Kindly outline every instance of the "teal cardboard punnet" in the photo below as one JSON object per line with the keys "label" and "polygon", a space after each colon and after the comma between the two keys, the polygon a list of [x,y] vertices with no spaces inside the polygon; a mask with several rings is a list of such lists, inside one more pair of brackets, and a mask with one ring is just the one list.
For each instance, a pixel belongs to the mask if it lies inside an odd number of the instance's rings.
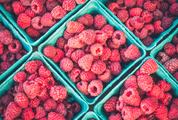
{"label": "teal cardboard punnet", "polygon": [[86,113],[82,119],[83,120],[89,120],[93,119],[96,120],[100,120],[100,119],[94,112],[90,111]]}

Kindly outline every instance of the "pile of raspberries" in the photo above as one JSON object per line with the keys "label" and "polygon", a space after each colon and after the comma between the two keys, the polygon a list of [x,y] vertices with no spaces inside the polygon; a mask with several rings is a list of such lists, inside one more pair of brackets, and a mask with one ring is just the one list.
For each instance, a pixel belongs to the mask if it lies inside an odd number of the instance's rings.
{"label": "pile of raspberries", "polygon": [[0,0],[0,3],[3,3],[5,8],[12,13],[14,13],[17,18],[17,23],[21,28],[26,30],[27,34],[34,39],[35,39],[39,38],[42,34],[46,33],[49,28],[53,26],[56,22],[64,17],[68,12],[73,10],[76,6],[78,4],[83,4],[87,1],[83,0]]}
{"label": "pile of raspberries", "polygon": [[178,100],[177,98],[173,98],[171,90],[171,86],[169,83],[155,75],[154,73],[157,71],[158,67],[155,61],[151,59],[148,59],[135,74],[136,75],[131,75],[125,82],[123,87],[121,88],[120,95],[118,96],[113,96],[103,105],[104,109],[108,116],[109,120],[140,120],[157,120],[155,119],[162,120],[177,120],[178,118]]}
{"label": "pile of raspberries", "polygon": [[55,81],[52,74],[48,68],[46,68],[44,64],[39,60],[33,60],[28,62],[27,62],[25,66],[25,70],[19,72],[14,76],[15,86],[10,90],[5,95],[0,98],[0,112],[4,120],[30,120],[34,119],[39,120],[71,120],[76,113],[80,112],[80,106],[77,102],[73,102],[71,103],[67,101],[69,97],[68,98],[67,90],[66,88]]}
{"label": "pile of raspberries", "polygon": [[65,31],[63,36],[58,39],[55,46],[50,45],[46,46],[43,50],[44,55],[53,60],[63,71],[67,73],[69,77],[76,85],[79,90],[84,94],[90,96],[88,97],[93,97],[97,96],[102,92],[104,84],[106,84],[109,82],[122,71],[123,65],[127,64],[131,61],[138,59],[141,55],[141,53],[136,45],[132,44],[128,46],[126,42],[127,41],[125,35],[122,31],[118,30],[114,30],[112,26],[108,24],[104,16],[100,14],[94,15],[89,14],[85,14],[77,19],[76,21],[69,21],[66,26],[67,27]]}
{"label": "pile of raspberries", "polygon": [[26,54],[26,52],[23,48],[21,44],[17,39],[13,38],[13,37],[10,31],[7,29],[1,24],[0,25],[0,75],[4,72],[10,67],[25,54]]}
{"label": "pile of raspberries", "polygon": [[140,38],[144,45],[149,46],[154,40],[152,39],[164,31],[168,28],[169,28],[175,18],[178,17],[178,3],[176,3],[176,0],[113,0],[109,0],[108,7],[126,26],[129,30],[130,30],[139,38]]}
{"label": "pile of raspberries", "polygon": [[158,53],[157,57],[158,61],[162,63],[164,66],[176,79],[178,82],[178,34],[174,35],[172,42],[170,42],[165,44],[163,49],[162,51]]}

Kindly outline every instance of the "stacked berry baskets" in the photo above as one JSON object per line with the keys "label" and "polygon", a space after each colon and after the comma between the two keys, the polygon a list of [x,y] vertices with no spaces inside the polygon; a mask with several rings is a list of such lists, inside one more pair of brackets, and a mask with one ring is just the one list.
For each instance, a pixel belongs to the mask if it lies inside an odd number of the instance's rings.
{"label": "stacked berry baskets", "polygon": [[157,1],[155,0],[0,0],[0,119],[5,120],[158,120],[178,120],[178,19],[178,3],[174,0]]}

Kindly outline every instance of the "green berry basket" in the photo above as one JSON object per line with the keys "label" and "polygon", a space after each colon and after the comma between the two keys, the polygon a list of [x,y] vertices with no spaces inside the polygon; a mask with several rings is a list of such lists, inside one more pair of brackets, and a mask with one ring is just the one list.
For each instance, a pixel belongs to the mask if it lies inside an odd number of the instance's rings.
{"label": "green berry basket", "polygon": [[32,52],[32,48],[19,33],[19,32],[14,29],[13,27],[1,13],[0,16],[0,23],[2,23],[2,25],[8,29],[12,34],[14,38],[18,39],[22,45],[25,51],[26,49],[27,53],[28,54],[26,54],[20,59],[11,66],[10,68],[0,75],[0,83],[4,81],[6,77],[7,77],[12,73],[14,69],[21,65],[30,55]]}
{"label": "green berry basket", "polygon": [[84,6],[89,0],[86,0],[86,3],[81,5],[81,4],[76,6],[76,8],[69,12],[60,20],[54,25],[44,34],[39,38],[36,40],[32,39],[25,31],[26,30],[24,30],[17,25],[15,16],[14,16],[5,9],[3,5],[0,4],[0,12],[2,12],[2,13],[10,22],[20,33],[32,46],[37,46],[46,40],[58,27],[62,25],[63,21],[64,22],[71,16]]}
{"label": "green berry basket", "polygon": [[[173,37],[174,37],[174,35],[178,34],[178,28],[176,28],[175,31],[174,31],[162,42],[156,47],[151,51],[150,55],[156,59],[157,54],[162,50],[163,50],[165,44],[171,42]],[[175,78],[164,66],[164,65],[157,60],[156,60],[161,67],[165,70],[168,75],[178,83],[178,82]]]}
{"label": "green berry basket", "polygon": [[178,24],[178,17],[176,17],[176,18],[170,27],[166,30],[160,34],[156,37],[153,38],[154,42],[152,42],[152,44],[148,46],[144,45],[142,41],[131,31],[127,28],[125,24],[120,21],[118,17],[111,12],[107,7],[106,4],[107,4],[109,0],[97,0],[99,3],[103,8],[104,9],[120,24],[121,24],[128,33],[133,36],[136,41],[147,51],[150,51],[151,50],[158,45],[160,41],[162,41],[170,32],[171,34],[172,29],[173,31],[174,29]]}
{"label": "green berry basket", "polygon": [[90,111],[87,113],[86,113],[82,119],[83,120],[89,120],[93,119],[96,120],[100,120],[100,119],[94,112]]}
{"label": "green berry basket", "polygon": [[80,119],[81,116],[87,112],[89,108],[87,104],[84,100],[82,100],[80,96],[75,92],[74,91],[63,79],[53,68],[49,65],[40,53],[36,52],[34,52],[26,62],[15,72],[5,81],[0,85],[0,96],[1,96],[7,92],[13,85],[14,84],[13,77],[16,73],[24,69],[25,63],[31,60],[41,60],[44,64],[52,73],[56,81],[63,85],[64,85],[68,92],[68,94],[70,97],[71,98],[67,101],[74,101],[78,102],[81,106],[81,110],[75,117],[74,115],[74,120],[76,120]]}
{"label": "green berry basket", "polygon": [[76,14],[71,17],[59,28],[42,44],[40,45],[38,50],[42,53],[43,53],[43,50],[46,45],[55,45],[55,44],[58,39],[58,38],[62,36],[65,29],[66,29],[66,25],[69,21],[74,20],[75,20],[79,17],[83,15],[88,13],[95,14],[102,14],[107,20],[109,24],[113,26],[118,30],[120,30],[124,32],[126,36],[127,40],[127,44],[135,44],[140,49],[141,53],[141,57],[138,59],[128,64],[123,66],[123,71],[116,77],[104,88],[102,93],[96,97],[94,98],[90,98],[84,95],[80,92],[79,91],[76,87],[74,83],[70,80],[66,73],[61,70],[58,65],[53,62],[53,61],[46,57],[45,57],[54,68],[65,78],[67,82],[69,82],[72,86],[82,97],[84,99],[89,103],[87,104],[94,104],[99,97],[109,88],[113,85],[114,81],[115,82],[125,73],[135,64],[144,58],[146,54],[146,51],[143,49],[142,49],[140,45],[136,43],[130,34],[119,24],[100,6],[97,1],[93,0],[92,0],[86,4],[86,6],[79,10]]}
{"label": "green berry basket", "polygon": [[[113,96],[118,94],[120,90],[123,85],[124,82],[139,69],[143,63],[147,60],[151,58],[152,59],[156,61],[157,62],[153,57],[152,57],[149,56],[145,58],[142,62],[142,63],[137,66],[136,67],[126,78],[125,76],[125,79],[117,84],[104,98],[98,103],[96,105],[94,108],[95,113],[101,118],[103,119],[101,120],[107,120],[107,117],[104,111],[104,107],[103,109],[104,103],[108,100]],[[172,87],[173,93],[174,96],[178,97],[178,85],[175,81],[171,79],[161,66],[157,63],[158,65],[158,69],[156,73],[154,74],[158,75],[161,78],[165,80],[170,83]]]}

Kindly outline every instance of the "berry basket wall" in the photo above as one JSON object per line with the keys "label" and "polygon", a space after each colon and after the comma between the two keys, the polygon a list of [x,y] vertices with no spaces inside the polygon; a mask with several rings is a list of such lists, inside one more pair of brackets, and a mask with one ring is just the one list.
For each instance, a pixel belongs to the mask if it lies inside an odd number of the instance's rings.
{"label": "berry basket wall", "polygon": [[[114,95],[117,95],[118,94],[120,90],[123,85],[124,82],[139,69],[143,63],[147,60],[151,58],[151,59],[155,60],[154,58],[150,57],[146,57],[142,62],[141,64],[136,67],[137,68],[133,70],[124,80],[117,84],[117,86],[116,86],[97,104],[96,105],[94,108],[95,113],[101,118],[103,119],[101,120],[107,120],[107,116],[105,114],[103,107],[105,102]],[[165,80],[171,84],[173,90],[173,94],[174,96],[178,96],[178,84],[176,83],[175,82],[175,81],[171,79],[161,66],[158,63],[158,69],[156,73],[155,74],[159,76],[161,78]]]}
{"label": "berry basket wall", "polygon": [[152,42],[152,44],[148,46],[145,46],[139,38],[131,31],[125,26],[125,24],[120,21],[118,17],[111,12],[106,6],[106,4],[107,4],[109,0],[97,0],[99,3],[103,8],[104,9],[120,24],[124,27],[124,28],[130,35],[134,37],[134,38],[146,51],[150,51],[151,50],[155,47],[156,47],[159,42],[163,40],[163,38],[167,36],[173,29],[174,31],[174,29],[178,24],[178,20],[176,16],[176,18],[170,27],[166,30],[160,34],[158,36],[153,38],[154,42]]}
{"label": "berry basket wall", "polygon": [[[178,34],[178,28],[176,28],[174,32],[173,32],[162,42],[156,47],[151,51],[150,55],[156,59],[156,55],[162,50],[163,50],[165,44],[171,42],[173,37],[174,37],[174,35]],[[161,67],[165,70],[168,75],[178,83],[178,82],[173,76],[163,65],[164,64],[162,64],[157,60],[156,60]]]}
{"label": "berry basket wall", "polygon": [[[3,5],[0,4],[0,12],[2,12],[2,13],[9,21],[20,33],[32,46],[37,46],[48,38],[50,35],[51,34],[60,26],[61,26],[63,22],[64,22],[71,16],[84,6],[84,4],[78,5],[77,5],[75,9],[74,9],[68,13],[60,20],[54,25],[44,34],[39,38],[36,40],[32,39],[24,30],[17,25],[15,16],[14,16],[6,10],[5,9],[3,6]],[[89,0],[87,0],[86,1],[85,5],[88,1]]]}
{"label": "berry basket wall", "polygon": [[146,54],[146,51],[143,49],[142,49],[140,45],[135,42],[135,41],[126,30],[111,17],[110,16],[98,3],[97,1],[93,0],[92,0],[86,4],[86,6],[79,10],[76,14],[71,17],[59,28],[42,44],[40,46],[38,50],[42,53],[45,46],[48,45],[55,45],[55,44],[58,39],[58,38],[62,36],[65,29],[66,29],[66,25],[69,21],[74,20],[75,20],[79,17],[83,15],[88,13],[93,14],[97,14],[95,13],[101,14],[105,17],[109,24],[115,27],[115,29],[123,31],[125,33],[127,40],[127,44],[132,44],[130,43],[137,45],[141,52],[141,57],[135,61],[132,62],[128,64],[123,66],[123,71],[115,78],[104,88],[102,93],[98,96],[94,98],[90,98],[86,96],[79,92],[75,85],[63,71],[59,68],[57,64],[56,64],[51,60],[49,58],[45,57],[52,65],[62,76],[63,77],[68,81],[82,97],[83,98],[90,104],[94,104],[99,97],[109,88],[113,85],[113,83],[117,81],[121,76],[135,64],[144,58]]}
{"label": "berry basket wall", "polygon": [[94,112],[90,111],[87,113],[86,113],[82,119],[83,120],[89,120],[93,119],[96,120],[100,120],[100,119]]}
{"label": "berry basket wall", "polygon": [[78,102],[81,106],[81,110],[78,114],[78,115],[75,116],[74,119],[75,120],[79,119],[83,114],[87,112],[89,108],[87,104],[80,98],[78,94],[74,92],[74,91],[59,75],[46,61],[40,53],[36,52],[34,53],[33,53],[29,59],[15,72],[5,81],[0,85],[0,96],[1,96],[7,92],[13,85],[14,84],[13,77],[16,73],[24,69],[25,63],[31,60],[41,60],[45,65],[53,74],[54,78],[58,81],[56,82],[60,82],[60,84],[64,85],[67,90],[69,95],[71,96],[69,100],[70,101],[74,101]]}
{"label": "berry basket wall", "polygon": [[26,54],[20,59],[11,66],[10,68],[0,75],[0,83],[4,81],[6,77],[7,77],[12,73],[14,69],[21,65],[30,55],[32,52],[32,48],[19,33],[18,31],[13,28],[13,27],[8,21],[1,13],[0,16],[0,24],[1,22],[3,26],[4,26],[12,33],[13,37],[14,37],[19,40],[23,47],[27,52],[27,54]]}

